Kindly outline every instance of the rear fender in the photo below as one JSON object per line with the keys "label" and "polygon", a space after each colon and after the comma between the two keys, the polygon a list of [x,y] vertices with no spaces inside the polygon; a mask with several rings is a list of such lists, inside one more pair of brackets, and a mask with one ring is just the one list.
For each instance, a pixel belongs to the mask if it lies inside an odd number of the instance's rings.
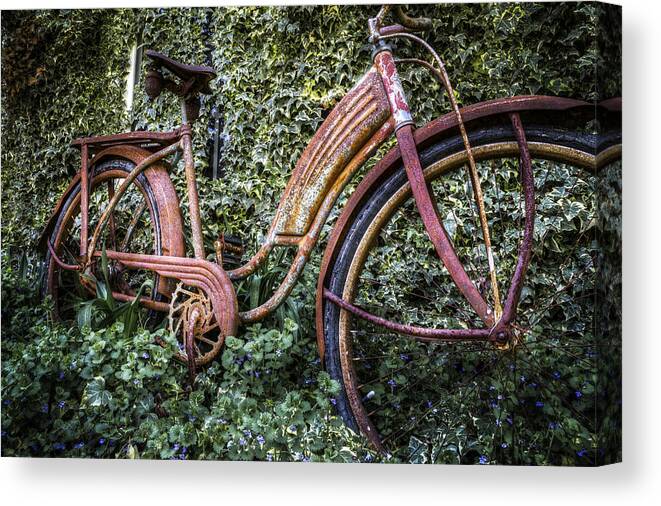
{"label": "rear fender", "polygon": [[[183,226],[178,197],[169,176],[166,163],[160,162],[147,167],[143,173],[147,179],[155,200],[160,221],[160,236],[163,255],[185,257],[185,246],[183,234]],[[93,159],[90,165],[92,167],[104,160],[115,158],[128,160],[137,165],[152,153],[136,146],[124,145],[110,147],[98,153]],[[43,230],[37,245],[40,251],[45,252],[59,215],[65,203],[80,181],[80,172],[73,179],[57,203]],[[158,288],[163,294],[171,291],[164,285]]]}

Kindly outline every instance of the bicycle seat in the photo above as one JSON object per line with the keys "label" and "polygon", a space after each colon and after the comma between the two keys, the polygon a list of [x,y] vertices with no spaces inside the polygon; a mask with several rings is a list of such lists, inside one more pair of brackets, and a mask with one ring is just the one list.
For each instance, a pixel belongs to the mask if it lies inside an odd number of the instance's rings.
{"label": "bicycle seat", "polygon": [[216,77],[216,73],[213,68],[206,66],[201,66],[189,65],[178,62],[158,52],[149,49],[144,52],[159,68],[165,68],[185,82],[195,80],[188,90],[191,92],[198,92],[204,94],[211,94],[212,92],[209,86],[209,82]]}

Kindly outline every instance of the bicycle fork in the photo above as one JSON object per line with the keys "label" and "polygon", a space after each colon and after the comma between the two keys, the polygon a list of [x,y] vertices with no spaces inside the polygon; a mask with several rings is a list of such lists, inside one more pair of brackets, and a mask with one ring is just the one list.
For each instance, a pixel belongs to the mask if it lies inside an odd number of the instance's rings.
{"label": "bicycle fork", "polygon": [[[526,210],[524,234],[519,251],[518,260],[505,303],[501,309],[489,232],[477,171],[461,116],[455,101],[451,98],[466,148],[476,204],[480,215],[490,272],[495,308],[489,306],[466,272],[442,223],[435,198],[425,180],[414,137],[414,125],[390,48],[381,42],[377,47],[374,59],[378,71],[381,76],[395,125],[395,133],[403,163],[417,207],[428,235],[437,253],[458,288],[487,327],[491,328],[489,339],[503,345],[512,337],[509,325],[515,317],[523,281],[531,257],[534,226],[534,184],[530,157],[524,131],[518,114],[512,113],[510,117],[520,151],[520,168]],[[448,83],[442,82],[450,94],[452,90]]]}

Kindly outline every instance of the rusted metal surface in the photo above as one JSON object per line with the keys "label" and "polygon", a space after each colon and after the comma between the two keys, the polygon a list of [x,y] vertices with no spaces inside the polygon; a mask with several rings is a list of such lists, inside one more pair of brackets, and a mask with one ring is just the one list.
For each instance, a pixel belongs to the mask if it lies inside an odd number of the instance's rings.
{"label": "rusted metal surface", "polygon": [[384,89],[388,100],[392,117],[394,118],[396,131],[403,126],[413,124],[413,122],[408,104],[397,72],[392,53],[385,48],[376,55],[374,61],[377,69],[382,80]]}
{"label": "rusted metal surface", "polygon": [[194,382],[196,374],[195,345],[195,336],[197,323],[200,316],[200,310],[196,307],[192,309],[192,310],[187,322],[186,329],[184,333],[185,348],[186,354],[186,360],[188,368],[190,385],[192,386]]}
{"label": "rusted metal surface", "polygon": [[[502,316],[493,329],[492,333],[501,341],[510,333],[509,324],[513,322],[517,312],[517,308],[524,280],[532,254],[535,214],[535,205],[534,182],[531,159],[523,126],[518,113],[511,113],[510,117],[520,153],[519,160],[521,180],[523,190],[525,206],[525,215],[523,236],[515,269],[505,303]],[[503,335],[499,336],[502,331]]]}
{"label": "rusted metal surface", "polygon": [[[375,448],[386,451],[363,405],[357,384],[357,379],[352,358],[351,306],[345,305],[339,316],[339,348],[343,379],[354,417],[360,429],[368,438]],[[411,195],[410,183],[406,184],[398,190],[379,211],[360,240],[349,269],[342,294],[341,300],[334,300],[339,304],[353,301],[359,286],[359,280],[363,267],[371,249],[384,225],[388,222],[394,213]],[[578,165],[588,169],[593,166],[594,158],[590,153],[564,147],[561,153],[556,146],[543,143],[529,143],[530,153],[543,158],[557,158],[566,162],[574,162]],[[519,155],[519,145],[515,142],[498,143],[474,147],[474,154],[477,160],[482,160],[497,157],[511,157]],[[467,163],[466,152],[457,152],[429,166],[425,171],[425,179],[429,181],[449,171],[458,169]],[[487,339],[499,347],[498,337],[488,328],[478,330],[487,334]],[[390,326],[387,320],[372,320],[376,324],[397,331],[397,326]],[[320,315],[319,303],[317,317]],[[328,293],[327,289],[323,288],[324,292]],[[333,303],[326,300],[325,303]]]}
{"label": "rusted metal surface", "polygon": [[379,77],[375,69],[371,69],[347,95],[336,105],[312,139],[303,153],[282,196],[276,215],[274,225],[276,234],[305,236],[321,204],[335,180],[356,154],[382,126],[389,118],[388,103]]}
{"label": "rusted metal surface", "polygon": [[[400,147],[395,147],[387,153],[363,179],[349,199],[330,235],[323,257],[318,278],[316,297],[316,326],[318,350],[323,363],[325,353],[323,316],[324,290],[329,271],[344,234],[362,203],[387,175],[402,164]],[[592,106],[586,102],[558,97],[534,96],[519,96],[474,104],[460,109],[463,121],[468,122],[512,112],[555,110],[568,110]],[[552,159],[562,160],[573,159],[578,166],[595,167],[596,162],[600,165],[617,158],[620,150],[617,146],[609,149],[608,158],[596,159],[589,153],[577,152],[572,154],[568,149],[554,154],[555,146],[529,142],[529,149],[535,154]],[[416,130],[413,135],[415,143],[419,148],[430,144],[446,135],[458,125],[456,114],[450,112]],[[515,144],[504,149],[492,149],[493,153],[488,153],[488,148],[480,148],[480,157],[501,156],[510,156],[519,149]],[[468,162],[464,159],[456,162],[462,164]]]}
{"label": "rusted metal surface", "polygon": [[597,104],[600,107],[605,109],[609,111],[618,112],[622,111],[622,97],[613,97],[602,101]]}
{"label": "rusted metal surface", "polygon": [[[126,253],[107,250],[106,254],[109,259],[121,262],[126,268],[151,270],[166,278],[179,280],[183,283],[200,289],[211,302],[214,317],[220,332],[218,350],[228,335],[236,335],[239,323],[237,298],[232,284],[226,273],[216,264],[207,260],[157,255],[147,255]],[[196,357],[196,365],[202,366],[214,357]]]}
{"label": "rusted metal surface", "polygon": [[51,256],[58,266],[60,268],[65,270],[76,271],[82,270],[80,265],[68,264],[61,260],[55,251],[49,239],[47,242],[47,247],[51,254]]}
{"label": "rusted metal surface", "polygon": [[413,337],[420,341],[427,342],[452,341],[486,341],[490,335],[490,329],[483,328],[479,329],[438,329],[402,324],[385,319],[372,314],[355,305],[344,300],[336,295],[328,289],[324,289],[324,297],[345,310],[376,325],[380,326],[397,333]]}
{"label": "rusted metal surface", "polygon": [[193,335],[193,354],[176,352],[175,357],[185,363],[190,361],[193,356],[198,364],[206,364],[215,358],[220,351],[225,337],[222,333],[218,334],[218,327],[211,299],[203,292],[194,288],[190,289],[179,283],[170,301],[168,313],[168,328],[172,334],[178,337],[182,336],[185,342],[186,336],[186,328],[194,314],[196,322]]}
{"label": "rusted metal surface", "polygon": [[[493,319],[493,314],[479,292],[468,277],[451,244],[438,215],[437,205],[424,180],[415,144],[412,137],[412,122],[408,105],[398,75],[391,50],[383,50],[376,55],[375,62],[382,78],[393,116],[396,122],[396,134],[403,162],[413,190],[413,194],[424,225],[439,255],[458,287],[481,318],[487,323]],[[448,94],[461,134],[468,157],[472,186],[483,232],[489,264],[489,270],[494,298],[496,319],[500,316],[501,308],[489,231],[479,177],[462,117],[446,72],[442,62],[433,50],[429,48],[439,64],[439,77]],[[407,36],[426,45],[421,39],[409,34]]]}
{"label": "rusted metal surface", "polygon": [[423,223],[439,257],[447,269],[455,284],[481,319],[489,326],[493,325],[494,315],[477,288],[466,272],[454,249],[440,218],[435,199],[426,183],[414,141],[411,126],[405,126],[396,132],[398,142],[403,163],[409,180],[414,198]]}
{"label": "rusted metal surface", "polygon": [[[177,256],[184,256],[184,246],[181,219],[176,192],[168,176],[167,171],[161,164],[155,164],[146,169],[144,173],[155,208],[149,212],[158,213],[159,227],[154,231],[156,240],[162,253]],[[58,203],[54,214],[41,237],[51,254],[51,261],[47,266],[46,276],[48,291],[57,302],[58,293],[56,280],[58,269],[71,270],[80,270],[83,262],[83,258],[75,258],[76,265],[64,263],[58,255],[53,255],[60,247],[64,232],[68,230],[67,225],[79,211],[80,199],[79,191],[72,197],[72,193],[80,182],[80,174],[78,174]],[[137,164],[147,156],[148,152],[134,146],[116,146],[103,151],[110,158],[117,157],[130,160]],[[90,183],[97,186],[111,179],[123,179],[127,172],[117,169],[111,169],[101,173]],[[159,276],[156,290],[167,297],[172,293],[171,281]],[[61,224],[51,243],[51,238],[57,218],[63,211],[62,206],[70,200],[66,215],[62,217]],[[133,300],[133,297],[123,298],[119,293],[113,293],[118,300]],[[144,198],[148,198],[144,188],[139,186]],[[152,305],[143,304],[151,309],[163,310]],[[97,158],[101,160],[105,155],[100,154]],[[150,217],[154,223],[156,216]]]}
{"label": "rusted metal surface", "polygon": [[275,244],[274,238],[275,234],[271,231],[267,236],[265,240],[255,255],[254,255],[243,265],[235,269],[228,271],[228,274],[231,280],[236,281],[242,280],[256,272],[264,263],[268,257]]}
{"label": "rusted metal surface", "polygon": [[181,80],[181,89],[171,91],[180,96],[195,95],[199,93],[211,95],[212,91],[209,85],[210,81],[216,77],[216,73],[213,68],[206,66],[184,64],[154,50],[147,49],[144,54],[153,61],[151,65],[159,69],[164,68],[176,76]]}
{"label": "rusted metal surface", "polygon": [[192,238],[195,257],[198,259],[202,259],[206,258],[203,240],[201,220],[199,206],[199,197],[197,187],[195,169],[195,164],[192,149],[191,133],[187,133],[182,136],[181,141],[182,145],[188,196]]}
{"label": "rusted metal surface", "polygon": [[[167,303],[154,300],[148,297],[142,296],[139,300],[139,304],[144,307],[151,310],[168,313],[170,305]],[[131,302],[135,300],[135,294],[131,295],[120,292],[113,291],[112,294],[114,299],[123,302]]]}
{"label": "rusted metal surface", "polygon": [[160,132],[138,131],[103,136],[85,137],[76,139],[72,142],[72,146],[79,147],[86,145],[93,154],[101,150],[112,146],[141,145],[147,144],[151,145],[148,149],[152,150],[157,146],[163,147],[179,140],[183,132],[190,130],[190,126],[184,125],[184,126],[169,132]]}
{"label": "rusted metal surface", "polygon": [[[502,309],[495,264],[492,250],[491,239],[481,185],[479,177],[464,123],[451,83],[443,62],[434,49],[421,38],[409,33],[403,33],[397,35],[383,36],[384,39],[400,37],[412,40],[424,47],[431,55],[438,67],[437,69],[433,65],[425,66],[432,69],[434,75],[445,89],[457,122],[468,157],[468,167],[475,204],[477,208],[487,256],[491,290],[493,296],[495,319],[499,319],[502,313]],[[383,57],[392,60],[392,55],[387,51]],[[393,72],[397,73],[393,62],[392,63]]]}
{"label": "rusted metal surface", "polygon": [[81,168],[80,172],[81,178],[80,192],[81,196],[80,202],[81,222],[81,233],[79,251],[81,257],[85,257],[87,254],[87,247],[89,224],[88,226],[89,214],[89,160],[88,145],[84,143],[81,147]]}
{"label": "rusted metal surface", "polygon": [[[241,321],[245,323],[257,321],[264,318],[278,307],[291,292],[301,274],[314,247],[317,243],[319,236],[329,214],[342,191],[355,173],[365,162],[392,133],[394,126],[392,121],[388,121],[362,146],[340,174],[335,179],[332,186],[326,194],[307,233],[299,242],[297,252],[288,272],[278,288],[270,298],[262,305],[244,312],[240,314]],[[277,236],[272,239],[273,227],[265,244],[257,255],[267,255],[277,240]],[[253,266],[258,266],[254,256],[251,260]],[[230,276],[235,271],[229,271]]]}
{"label": "rusted metal surface", "polygon": [[87,264],[90,263],[95,251],[96,244],[110,217],[119,201],[138,175],[150,166],[179,149],[179,143],[175,143],[164,148],[152,154],[145,158],[139,163],[135,167],[125,178],[104,210],[100,217],[90,241],[87,247]]}

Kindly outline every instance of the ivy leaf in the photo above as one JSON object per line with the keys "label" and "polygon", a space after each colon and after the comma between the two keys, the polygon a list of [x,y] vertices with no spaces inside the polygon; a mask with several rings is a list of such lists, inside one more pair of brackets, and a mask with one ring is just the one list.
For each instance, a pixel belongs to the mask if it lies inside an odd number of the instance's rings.
{"label": "ivy leaf", "polygon": [[83,401],[93,407],[106,406],[112,401],[112,394],[105,389],[105,380],[103,377],[97,376],[87,385],[83,397]]}

